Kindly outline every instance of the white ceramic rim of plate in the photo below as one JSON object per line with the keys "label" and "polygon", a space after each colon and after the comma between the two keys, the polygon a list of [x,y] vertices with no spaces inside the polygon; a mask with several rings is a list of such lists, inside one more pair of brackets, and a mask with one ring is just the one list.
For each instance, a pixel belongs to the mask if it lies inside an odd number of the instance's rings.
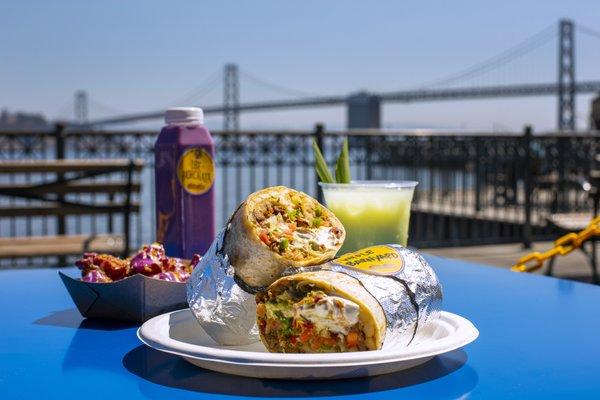
{"label": "white ceramic rim of plate", "polygon": [[474,341],[479,335],[477,328],[467,319],[455,314],[443,311],[436,323],[451,325],[453,333],[445,337],[432,341],[428,341],[402,348],[370,351],[339,353],[300,354],[259,352],[231,349],[227,346],[215,347],[197,345],[173,339],[167,335],[158,335],[152,334],[168,325],[168,321],[171,315],[178,313],[189,313],[190,318],[194,318],[189,308],[159,315],[145,322],[137,331],[137,336],[144,344],[161,351],[189,358],[239,365],[243,364],[261,366],[275,365],[282,366],[321,366],[368,365],[401,361],[436,356],[460,348]]}

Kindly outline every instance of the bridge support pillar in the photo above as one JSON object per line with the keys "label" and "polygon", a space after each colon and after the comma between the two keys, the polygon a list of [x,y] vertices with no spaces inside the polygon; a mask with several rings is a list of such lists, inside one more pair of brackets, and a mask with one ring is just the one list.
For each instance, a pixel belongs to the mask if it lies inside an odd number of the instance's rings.
{"label": "bridge support pillar", "polygon": [[377,129],[381,128],[381,102],[379,97],[365,92],[361,92],[349,96],[346,101],[347,109],[347,129]]}
{"label": "bridge support pillar", "polygon": [[561,20],[559,24],[558,68],[558,130],[563,131],[568,130],[573,131],[576,129],[575,106],[576,85],[575,84],[575,32],[573,21],[567,20]]}
{"label": "bridge support pillar", "polygon": [[223,107],[224,111],[223,128],[225,132],[239,131],[239,84],[238,65],[229,63],[224,66],[223,97]]}
{"label": "bridge support pillar", "polygon": [[82,125],[88,122],[89,110],[88,97],[86,92],[82,90],[78,90],[75,94],[74,108],[75,120],[77,123]]}
{"label": "bridge support pillar", "polygon": [[592,100],[591,104],[590,123],[590,129],[593,130],[599,130],[600,132],[600,94],[599,94]]}

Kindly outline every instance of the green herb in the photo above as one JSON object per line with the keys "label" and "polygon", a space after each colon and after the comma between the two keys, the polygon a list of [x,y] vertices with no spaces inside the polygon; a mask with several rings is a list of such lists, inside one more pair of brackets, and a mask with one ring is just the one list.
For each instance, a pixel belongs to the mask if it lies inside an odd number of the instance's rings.
{"label": "green herb", "polygon": [[320,227],[323,221],[320,217],[317,217],[312,220],[312,227],[316,228]]}
{"label": "green herb", "polygon": [[318,207],[315,210],[315,214],[317,217],[321,217],[323,212],[322,208]]}
{"label": "green herb", "polygon": [[348,148],[348,141],[345,137],[336,165],[336,179],[338,183],[342,183],[349,184],[351,179],[350,176],[349,153]]}
{"label": "green herb", "polygon": [[286,337],[291,336],[293,332],[292,327],[292,318],[285,318],[280,320],[281,322],[281,331],[282,335]]}
{"label": "green herb", "polygon": [[293,209],[293,210],[287,212],[287,215],[290,221],[293,222],[297,219],[299,211],[297,209]]}
{"label": "green herb", "polygon": [[335,181],[317,144],[315,140],[313,139],[312,145],[314,153],[315,161],[315,165],[316,171],[321,181],[325,183],[335,183]]}
{"label": "green herb", "polygon": [[289,240],[286,238],[282,238],[279,243],[279,251],[282,253],[288,248],[289,244]]}
{"label": "green herb", "polygon": [[322,183],[339,183],[348,184],[351,180],[349,160],[348,140],[345,138],[338,158],[336,163],[335,176],[335,180],[327,165],[323,156],[315,140],[314,139],[312,145],[315,158],[315,169]]}
{"label": "green herb", "polygon": [[281,333],[285,336],[287,336],[291,335],[292,331],[292,318],[290,317],[286,317],[281,310],[278,310],[273,313],[276,318],[280,321],[280,329]]}

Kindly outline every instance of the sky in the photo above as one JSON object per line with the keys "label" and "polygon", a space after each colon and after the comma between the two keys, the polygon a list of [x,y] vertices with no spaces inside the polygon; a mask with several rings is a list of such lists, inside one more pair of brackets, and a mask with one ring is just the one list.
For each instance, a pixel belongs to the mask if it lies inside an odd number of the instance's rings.
{"label": "sky", "polygon": [[[416,88],[482,62],[547,29],[556,31],[559,18],[571,18],[576,24],[600,31],[600,2],[596,0],[564,1],[365,1],[133,1],[54,1],[3,0],[0,22],[3,55],[0,59],[0,108],[42,113],[49,119],[73,117],[73,98],[77,89],[88,92],[91,119],[130,112],[159,111],[174,105],[210,106],[222,104],[222,70],[225,63],[235,62],[239,68],[241,102],[302,97],[306,94],[344,95],[361,90],[376,92]],[[532,124],[537,131],[556,128],[556,97],[385,104],[382,111],[384,128],[435,128],[496,130],[520,130],[526,124]],[[459,84],[466,86],[523,83],[555,82],[557,73],[557,40],[551,37],[524,56],[500,68]],[[345,127],[346,109],[334,107],[247,113],[241,115],[241,129],[309,129],[318,121],[335,130]],[[600,38],[576,31],[577,80],[600,79]],[[577,102],[577,127],[586,128],[591,96],[580,95]],[[220,117],[210,116],[205,120],[209,128],[217,130],[223,125]],[[125,127],[159,128],[161,120]],[[287,90],[273,90],[272,85],[283,86]],[[270,82],[271,88],[258,82]]]}

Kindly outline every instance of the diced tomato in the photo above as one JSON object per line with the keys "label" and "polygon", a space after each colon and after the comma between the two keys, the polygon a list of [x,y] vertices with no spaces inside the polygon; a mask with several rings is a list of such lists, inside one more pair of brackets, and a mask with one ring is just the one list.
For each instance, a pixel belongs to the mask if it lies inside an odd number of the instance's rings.
{"label": "diced tomato", "polygon": [[263,318],[265,317],[266,313],[266,308],[265,304],[261,303],[262,304],[258,304],[257,309],[257,316]]}
{"label": "diced tomato", "polygon": [[268,332],[279,331],[281,325],[279,321],[274,319],[268,319],[267,321],[266,328],[266,332]]}
{"label": "diced tomato", "polygon": [[332,347],[336,345],[337,341],[335,338],[330,337],[328,338],[323,338],[322,340],[323,344],[329,347]]}
{"label": "diced tomato", "polygon": [[317,336],[313,338],[310,345],[311,349],[315,351],[318,350],[321,346],[322,342],[321,337]]}
{"label": "diced tomato", "polygon": [[307,330],[303,330],[299,338],[300,342],[304,343],[308,342],[311,336],[311,332]]}
{"label": "diced tomato", "polygon": [[297,341],[297,336],[290,336],[290,342],[292,345],[296,345]]}
{"label": "diced tomato", "polygon": [[264,230],[260,232],[259,237],[261,241],[267,245],[268,245],[272,242],[271,241],[268,236],[266,230],[265,232]]}
{"label": "diced tomato", "polygon": [[346,346],[349,348],[355,347],[358,345],[358,341],[359,337],[358,338],[358,333],[354,331],[350,331],[346,337]]}

